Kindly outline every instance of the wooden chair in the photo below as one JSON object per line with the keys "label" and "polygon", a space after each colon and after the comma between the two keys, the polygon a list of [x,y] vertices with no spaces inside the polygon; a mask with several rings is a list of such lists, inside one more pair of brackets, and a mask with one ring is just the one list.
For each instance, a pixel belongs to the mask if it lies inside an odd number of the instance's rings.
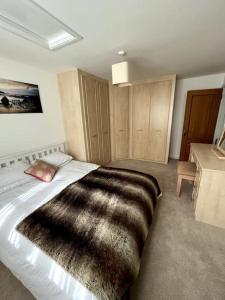
{"label": "wooden chair", "polygon": [[182,181],[183,179],[191,181],[193,181],[195,180],[196,168],[195,164],[190,162],[183,161],[179,161],[177,165],[177,189],[176,191],[178,198],[180,195]]}

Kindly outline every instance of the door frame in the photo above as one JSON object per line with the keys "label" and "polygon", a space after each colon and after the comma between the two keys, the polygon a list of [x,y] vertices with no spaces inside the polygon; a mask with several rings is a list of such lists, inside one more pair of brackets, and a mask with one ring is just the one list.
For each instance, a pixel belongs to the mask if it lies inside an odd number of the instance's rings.
{"label": "door frame", "polygon": [[[221,97],[220,102],[222,98],[223,88],[214,88],[216,89],[211,89],[195,90],[191,90],[187,92],[186,103],[186,105],[184,119],[182,134],[181,146],[180,151],[180,155],[179,160],[182,160],[183,158],[183,149],[185,146],[187,138],[187,134],[189,126],[190,117],[191,109],[191,101],[193,96],[203,95],[207,95],[211,93],[214,95],[221,95]],[[218,119],[218,114],[217,117]]]}

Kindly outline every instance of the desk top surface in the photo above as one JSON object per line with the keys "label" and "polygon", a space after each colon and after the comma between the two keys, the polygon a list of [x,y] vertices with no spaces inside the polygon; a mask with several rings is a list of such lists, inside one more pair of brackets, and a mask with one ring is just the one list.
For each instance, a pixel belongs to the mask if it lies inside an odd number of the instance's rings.
{"label": "desk top surface", "polygon": [[213,148],[215,151],[216,147],[216,146],[211,144],[191,143],[191,150],[194,154],[201,168],[204,169],[208,170],[225,172],[225,159],[219,159],[213,151]]}

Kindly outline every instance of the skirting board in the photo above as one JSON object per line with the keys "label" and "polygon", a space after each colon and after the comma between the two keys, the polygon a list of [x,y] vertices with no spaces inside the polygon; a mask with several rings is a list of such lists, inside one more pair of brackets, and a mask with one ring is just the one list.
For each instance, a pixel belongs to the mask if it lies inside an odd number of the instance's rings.
{"label": "skirting board", "polygon": [[179,160],[180,159],[179,155],[169,155],[169,159]]}

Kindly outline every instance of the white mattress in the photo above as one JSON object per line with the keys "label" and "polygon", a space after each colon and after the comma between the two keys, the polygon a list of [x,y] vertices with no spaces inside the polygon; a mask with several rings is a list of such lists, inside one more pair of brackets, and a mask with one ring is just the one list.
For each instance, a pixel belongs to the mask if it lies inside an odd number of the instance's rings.
{"label": "white mattress", "polygon": [[74,299],[75,300],[96,300],[95,296],[73,277],[68,273],[53,260],[22,235],[15,230],[16,227],[23,219],[52,198],[59,192],[72,182],[77,180],[98,167],[97,165],[76,161],[72,161],[60,169],[51,183],[45,183],[33,178],[4,193],[0,194],[0,259],[13,273],[31,292],[37,299],[60,300]]}

